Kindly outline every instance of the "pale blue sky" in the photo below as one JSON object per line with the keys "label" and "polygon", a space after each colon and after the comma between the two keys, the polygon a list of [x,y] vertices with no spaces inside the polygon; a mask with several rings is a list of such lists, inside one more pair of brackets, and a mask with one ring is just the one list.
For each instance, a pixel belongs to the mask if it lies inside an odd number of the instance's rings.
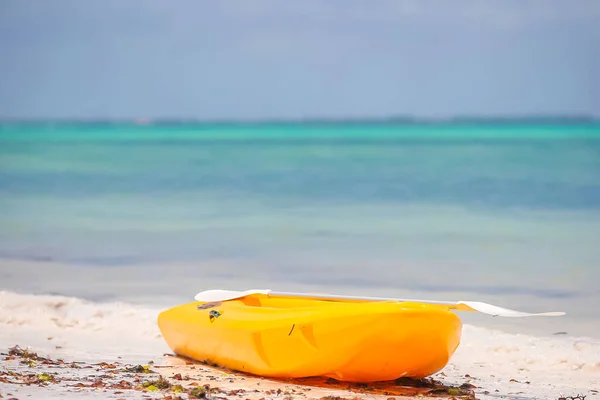
{"label": "pale blue sky", "polygon": [[423,0],[209,0],[169,1],[149,0],[55,1],[4,0],[0,2],[0,117],[95,117],[293,118],[326,116],[351,117],[409,114],[421,116],[446,116],[456,114],[592,113],[600,116],[600,0],[510,0],[494,1],[472,0],[435,1]]}

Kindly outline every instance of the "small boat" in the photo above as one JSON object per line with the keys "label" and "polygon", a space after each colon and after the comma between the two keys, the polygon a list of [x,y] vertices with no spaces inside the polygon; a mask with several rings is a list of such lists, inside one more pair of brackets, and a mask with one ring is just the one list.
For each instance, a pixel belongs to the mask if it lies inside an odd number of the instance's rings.
{"label": "small boat", "polygon": [[279,378],[327,377],[346,382],[369,382],[393,380],[402,377],[424,378],[443,369],[460,344],[462,326],[461,319],[447,307],[408,301],[366,301],[340,300],[330,301],[321,299],[272,297],[262,292],[224,301],[198,301],[176,306],[161,313],[158,318],[158,325],[169,347],[178,355],[226,368],[265,377]]}

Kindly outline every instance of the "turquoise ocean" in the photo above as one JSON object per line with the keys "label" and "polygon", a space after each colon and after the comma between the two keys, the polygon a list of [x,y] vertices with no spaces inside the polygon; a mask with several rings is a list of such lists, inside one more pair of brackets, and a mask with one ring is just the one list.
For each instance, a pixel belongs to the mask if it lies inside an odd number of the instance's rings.
{"label": "turquoise ocean", "polygon": [[600,125],[591,123],[571,124],[468,123],[463,124],[281,123],[98,124],[70,123],[3,123],[0,131],[0,290],[34,294],[59,294],[97,300],[121,300],[169,305],[191,300],[197,291],[214,288],[325,291],[344,294],[483,301],[528,311],[567,311],[567,316],[555,319],[514,320],[480,319],[489,325],[504,324],[516,329],[595,336],[600,329]]}

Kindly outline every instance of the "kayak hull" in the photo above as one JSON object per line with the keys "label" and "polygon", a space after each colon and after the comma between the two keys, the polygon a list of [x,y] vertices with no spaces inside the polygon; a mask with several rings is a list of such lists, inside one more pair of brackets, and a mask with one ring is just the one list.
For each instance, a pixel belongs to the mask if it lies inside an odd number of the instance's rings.
{"label": "kayak hull", "polygon": [[356,382],[386,381],[404,377],[422,378],[437,372],[445,366],[459,345],[462,327],[461,321],[454,313],[443,307],[415,303],[389,302],[352,302],[285,299],[270,298],[265,295],[256,295],[216,304],[194,302],[174,307],[159,314],[158,324],[165,341],[175,354],[235,370],[266,377],[279,378],[328,377],[343,381]]}

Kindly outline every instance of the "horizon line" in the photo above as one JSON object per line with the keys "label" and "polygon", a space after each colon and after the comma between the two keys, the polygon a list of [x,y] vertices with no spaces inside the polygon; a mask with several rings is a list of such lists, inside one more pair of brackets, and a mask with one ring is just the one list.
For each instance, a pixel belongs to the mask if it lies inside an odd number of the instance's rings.
{"label": "horizon line", "polygon": [[425,124],[430,123],[501,122],[549,122],[558,123],[563,122],[574,123],[581,123],[600,122],[600,118],[589,114],[537,114],[515,115],[471,115],[466,114],[442,117],[423,117],[407,115],[395,115],[374,117],[337,117],[331,116],[313,117],[281,118],[272,117],[266,118],[208,118],[186,117],[28,117],[24,118],[16,117],[0,117],[0,123],[109,123],[129,123],[139,125],[150,125],[167,123],[184,124],[196,123],[203,124],[253,124],[296,123],[308,124],[313,123],[327,123],[331,124],[348,123],[410,123]]}

